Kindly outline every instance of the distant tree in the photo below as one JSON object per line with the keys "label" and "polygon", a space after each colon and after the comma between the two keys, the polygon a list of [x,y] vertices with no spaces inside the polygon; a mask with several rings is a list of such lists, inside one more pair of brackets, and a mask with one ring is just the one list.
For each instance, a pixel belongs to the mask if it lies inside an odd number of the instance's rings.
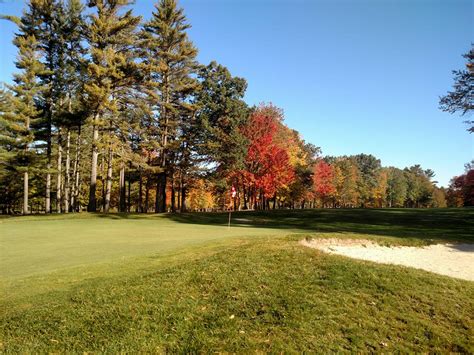
{"label": "distant tree", "polygon": [[436,187],[433,192],[433,196],[432,203],[431,207],[438,208],[442,208],[447,207],[446,194],[446,192],[444,188],[438,188]]}
{"label": "distant tree", "polygon": [[[467,59],[466,68],[465,70],[454,70],[453,72],[454,78],[453,91],[448,92],[448,94],[440,98],[440,109],[450,113],[460,112],[462,116],[471,112],[474,108],[474,44],[472,44],[469,52],[462,56]],[[474,131],[474,121],[470,120],[465,121],[469,126],[468,131],[473,134]]]}
{"label": "distant tree", "polygon": [[434,173],[431,169],[423,170],[419,164],[404,169],[405,176],[407,183],[407,198],[406,203],[407,207],[428,207],[432,201],[434,188],[434,182],[430,181],[434,177]]}
{"label": "distant tree", "polygon": [[373,192],[377,185],[377,179],[379,170],[381,167],[381,161],[372,155],[364,154],[359,154],[351,157],[355,162],[360,172],[360,178],[358,181],[358,187],[361,200],[363,206],[368,203],[374,200]]}
{"label": "distant tree", "polygon": [[388,188],[388,172],[386,168],[383,168],[378,171],[377,179],[377,183],[373,190],[372,195],[374,199],[374,206],[380,208],[385,207],[386,197],[387,192]]}
{"label": "distant tree", "polygon": [[454,177],[451,181],[447,192],[448,200],[448,204],[453,207],[470,206],[474,206],[474,170],[472,169],[460,176]]}
{"label": "distant tree", "polygon": [[455,177],[451,179],[450,184],[447,190],[446,196],[447,202],[448,207],[460,207],[464,206],[464,196],[463,192],[464,186],[464,181],[465,175],[460,175],[462,176]]}
{"label": "distant tree", "polygon": [[464,165],[465,171],[466,173],[471,170],[474,170],[474,160],[471,160],[471,161],[467,163]]}
{"label": "distant tree", "polygon": [[327,203],[329,198],[332,197],[336,190],[334,183],[334,170],[332,166],[327,163],[323,160],[318,161],[314,168],[313,183],[314,181],[314,189],[319,198],[321,199],[323,207],[325,207]]}
{"label": "distant tree", "polygon": [[387,189],[387,202],[389,207],[403,207],[404,204],[407,197],[408,183],[403,171],[397,168],[391,167],[388,168]]}
{"label": "distant tree", "polygon": [[253,205],[257,208],[267,209],[269,200],[274,197],[277,190],[290,185],[294,179],[294,170],[290,163],[288,152],[284,147],[280,145],[276,137],[279,127],[282,123],[283,118],[281,110],[271,105],[260,105],[250,117],[248,123],[241,129],[249,144],[245,158],[244,169],[236,174],[242,176],[247,192],[251,199]]}

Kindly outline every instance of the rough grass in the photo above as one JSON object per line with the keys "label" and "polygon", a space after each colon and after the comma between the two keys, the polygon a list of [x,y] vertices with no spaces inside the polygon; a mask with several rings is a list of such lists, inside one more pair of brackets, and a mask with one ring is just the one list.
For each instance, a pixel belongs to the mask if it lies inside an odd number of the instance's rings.
{"label": "rough grass", "polygon": [[[376,234],[388,217],[382,211],[367,211],[304,211],[300,221],[297,213],[242,214],[247,221],[231,235],[226,235],[226,228],[212,223],[225,223],[225,216],[211,214],[161,217],[122,216],[100,217],[88,215],[68,218],[38,217],[3,219],[0,228],[3,252],[15,246],[14,234],[3,234],[12,228],[38,231],[36,236],[23,235],[17,242],[32,244],[25,252],[43,254],[48,248],[43,243],[54,249],[62,243],[74,248],[74,235],[60,237],[60,231],[81,220],[92,225],[81,237],[101,240],[101,234],[116,223],[121,224],[114,232],[121,243],[115,243],[112,235],[105,241],[114,249],[134,249],[133,242],[127,243],[127,226],[135,230],[136,235],[153,239],[150,223],[170,239],[185,239],[161,253],[159,241],[147,244],[148,250],[137,248],[124,259],[111,252],[101,260],[85,258],[83,264],[60,263],[54,268],[18,275],[2,269],[3,293],[0,302],[1,350],[5,352],[136,352],[140,350],[147,352],[311,352],[344,351],[473,352],[474,283],[445,277],[414,269],[363,262],[326,254],[300,246],[297,242],[305,236],[370,237],[391,243],[425,243],[431,240],[455,240],[472,241],[471,210],[457,210],[451,215],[436,212],[402,211],[389,216],[397,232]],[[94,223],[109,222],[104,228],[92,233]],[[272,219],[279,229],[267,230],[264,226]],[[76,244],[78,254],[84,253],[89,244]],[[215,238],[205,239],[206,232],[198,227],[206,228],[211,235],[217,227]],[[17,267],[30,256],[25,254],[17,257]],[[44,234],[46,230],[59,234],[51,240]],[[317,232],[313,229],[311,213],[319,226]],[[465,231],[456,238],[452,229]],[[307,232],[299,235],[283,236],[294,232]],[[357,223],[357,213],[366,219]],[[432,220],[415,222],[421,216]],[[57,263],[52,256],[43,261]],[[247,237],[236,237],[245,230]],[[360,226],[351,233],[350,226]],[[9,266],[15,265],[15,260],[10,259]],[[38,223],[33,229],[29,223]]]}

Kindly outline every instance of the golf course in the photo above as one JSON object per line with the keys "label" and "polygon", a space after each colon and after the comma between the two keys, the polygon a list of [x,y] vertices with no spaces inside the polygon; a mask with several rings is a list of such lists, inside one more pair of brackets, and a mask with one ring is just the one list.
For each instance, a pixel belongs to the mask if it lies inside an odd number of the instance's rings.
{"label": "golf course", "polygon": [[474,243],[474,209],[315,209],[250,212],[233,212],[230,229],[227,213],[149,214],[105,214],[44,215],[0,218],[0,242],[1,310],[0,351],[5,353],[112,352],[275,352],[279,353],[345,351],[459,352],[470,353],[474,352],[474,282],[402,266],[381,264],[329,254],[300,245],[302,240],[327,238],[371,240],[382,245],[424,246],[441,243]]}

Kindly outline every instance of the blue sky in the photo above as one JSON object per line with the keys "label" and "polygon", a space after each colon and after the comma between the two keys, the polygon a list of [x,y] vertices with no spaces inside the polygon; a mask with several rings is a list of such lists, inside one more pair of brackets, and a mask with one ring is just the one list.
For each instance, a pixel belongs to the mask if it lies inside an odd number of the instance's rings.
{"label": "blue sky", "polygon": [[[371,153],[381,159],[383,165],[402,167],[417,164],[433,169],[440,184],[446,186],[451,176],[463,173],[463,165],[474,157],[474,135],[468,133],[461,117],[441,112],[438,108],[438,98],[453,86],[451,70],[463,68],[465,63],[461,55],[467,52],[474,39],[474,0],[399,0],[395,1],[377,0],[181,0],[180,4],[192,26],[189,35],[199,49],[199,59],[203,64],[215,60],[229,68],[233,74],[248,79],[246,100],[250,105],[262,102],[271,102],[284,109],[287,124],[300,132],[305,140],[321,147],[324,155],[341,155]],[[1,63],[0,81],[10,82],[16,50],[11,44],[14,27],[3,20],[0,24]],[[20,14],[24,1],[17,0],[0,0],[0,13]],[[153,1],[137,0],[134,8],[136,13],[148,18],[153,6]]]}

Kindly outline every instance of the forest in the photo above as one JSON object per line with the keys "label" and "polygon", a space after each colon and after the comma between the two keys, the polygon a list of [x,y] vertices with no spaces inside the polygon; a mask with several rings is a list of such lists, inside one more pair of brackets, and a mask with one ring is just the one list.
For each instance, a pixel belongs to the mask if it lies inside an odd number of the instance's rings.
{"label": "forest", "polygon": [[433,170],[416,165],[404,168],[384,167],[379,159],[369,154],[346,156],[324,156],[320,147],[305,141],[299,133],[284,124],[284,110],[262,99],[262,104],[251,107],[244,100],[247,84],[246,79],[233,76],[224,65],[214,62],[204,64],[197,61],[198,50],[187,35],[190,24],[175,0],[160,0],[148,20],[134,15],[129,0],[91,0],[84,4],[79,0],[29,0],[21,17],[3,16],[4,20],[13,21],[17,26],[14,42],[18,52],[12,84],[5,84],[0,91],[0,212],[4,214],[91,212],[167,212],[294,208],[419,207],[473,206],[474,163],[466,164],[466,174],[453,178],[448,189],[437,187]]}

